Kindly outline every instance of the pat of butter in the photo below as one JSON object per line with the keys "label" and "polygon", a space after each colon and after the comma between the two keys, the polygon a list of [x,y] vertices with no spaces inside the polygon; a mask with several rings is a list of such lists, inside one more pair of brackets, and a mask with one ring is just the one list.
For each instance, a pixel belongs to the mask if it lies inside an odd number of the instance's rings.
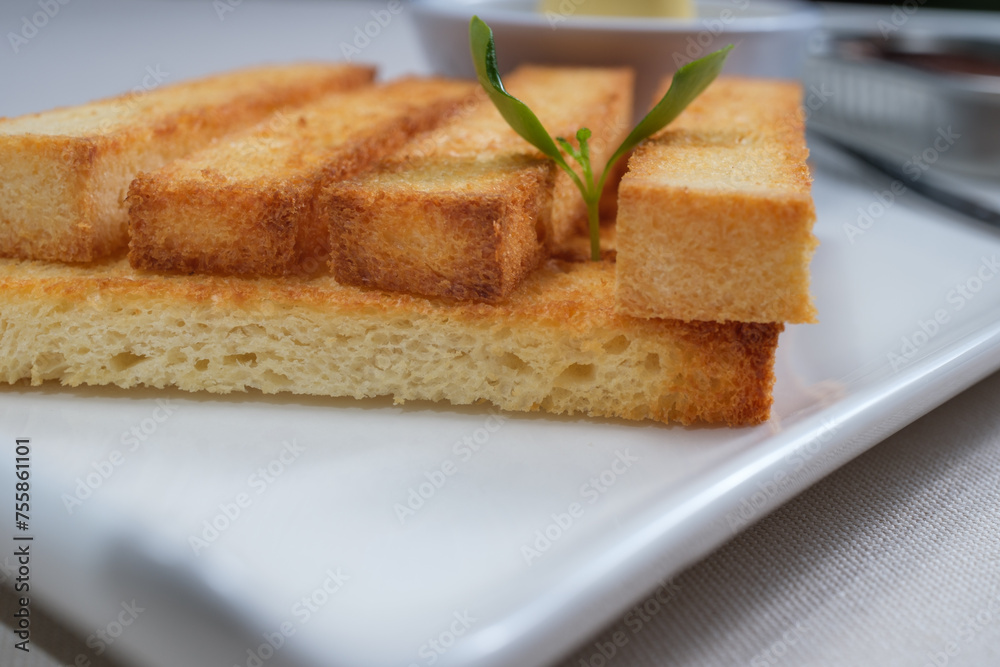
{"label": "pat of butter", "polygon": [[553,13],[565,16],[576,14],[587,15],[650,17],[695,18],[696,12],[694,0],[540,0],[539,11],[546,13]]}

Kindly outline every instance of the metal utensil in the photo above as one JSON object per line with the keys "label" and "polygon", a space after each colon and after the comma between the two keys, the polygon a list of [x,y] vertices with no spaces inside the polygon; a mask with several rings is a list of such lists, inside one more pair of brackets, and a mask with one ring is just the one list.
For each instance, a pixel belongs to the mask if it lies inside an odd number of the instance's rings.
{"label": "metal utensil", "polygon": [[908,175],[893,161],[873,153],[858,149],[826,134],[810,128],[810,136],[820,138],[825,142],[862,163],[888,176],[905,184],[907,188],[938,204],[969,217],[995,226],[1000,227],[1000,212],[946,188],[936,185],[927,176],[915,179]]}
{"label": "metal utensil", "polygon": [[806,62],[806,102],[809,126],[865,154],[887,155],[903,164],[906,171],[915,172],[933,164],[935,168],[1000,178],[1000,42],[943,38],[901,33],[886,40],[877,35],[833,35],[820,52]]}

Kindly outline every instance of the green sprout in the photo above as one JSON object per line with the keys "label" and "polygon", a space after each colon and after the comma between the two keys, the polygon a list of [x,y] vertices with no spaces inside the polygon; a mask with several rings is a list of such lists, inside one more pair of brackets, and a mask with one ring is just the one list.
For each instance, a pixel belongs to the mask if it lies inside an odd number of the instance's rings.
{"label": "green sprout", "polygon": [[[470,21],[470,47],[479,82],[507,123],[522,137],[551,159],[570,176],[579,189],[587,206],[592,260],[600,260],[599,202],[607,179],[615,163],[642,141],[657,132],[671,122],[714,81],[720,72],[732,45],[694,61],[678,69],[666,94],[630,133],[606,163],[599,179],[595,179],[588,142],[592,132],[587,128],[582,128],[576,132],[579,149],[560,136],[554,140],[528,106],[507,92],[499,75],[493,33],[489,26],[476,15]],[[583,178],[569,165],[559,149],[560,145],[581,168]]]}

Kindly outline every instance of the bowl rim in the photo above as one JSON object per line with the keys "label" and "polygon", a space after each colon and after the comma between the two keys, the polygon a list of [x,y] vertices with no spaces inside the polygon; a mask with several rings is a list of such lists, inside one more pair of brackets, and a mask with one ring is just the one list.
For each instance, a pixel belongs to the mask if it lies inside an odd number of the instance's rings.
{"label": "bowl rim", "polygon": [[669,33],[684,34],[708,30],[713,33],[798,31],[815,29],[821,24],[820,8],[801,0],[697,0],[699,4],[721,11],[728,8],[739,9],[742,3],[776,9],[774,15],[734,17],[727,22],[720,31],[718,27],[719,18],[702,16],[693,19],[673,18],[567,15],[557,26],[551,24],[546,14],[538,11],[502,6],[506,4],[525,4],[525,0],[411,0],[410,5],[418,18],[445,20],[468,20],[474,12],[495,28],[543,29],[547,31],[587,31],[620,32],[635,34],[658,34]]}

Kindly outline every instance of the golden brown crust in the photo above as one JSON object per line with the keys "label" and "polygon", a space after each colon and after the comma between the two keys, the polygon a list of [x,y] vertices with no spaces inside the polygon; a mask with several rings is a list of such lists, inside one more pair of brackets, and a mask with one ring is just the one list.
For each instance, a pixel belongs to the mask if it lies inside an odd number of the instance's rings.
{"label": "golden brown crust", "polygon": [[695,320],[807,323],[817,318],[809,291],[809,263],[818,242],[811,231],[815,220],[798,83],[720,78],[665,130],[636,149],[619,189],[618,240],[618,305],[625,312],[642,317],[666,317]]}
{"label": "golden brown crust", "polygon": [[251,276],[314,272],[325,263],[329,248],[327,222],[318,215],[317,195],[325,185],[360,172],[410,138],[439,124],[474,91],[472,84],[436,79],[407,79],[374,88],[327,97],[280,118],[272,120],[149,174],[141,174],[130,187],[130,261],[135,268],[163,271],[188,271]]}
{"label": "golden brown crust", "polygon": [[[334,185],[327,192],[325,218],[331,222],[332,252],[330,265],[337,280],[346,284],[463,300],[497,301],[507,297],[520,281],[542,261],[547,218],[551,215],[552,187],[555,175],[551,162],[527,157],[512,168],[509,162],[483,162],[476,167],[497,167],[487,187],[480,187],[473,196],[461,191],[425,191],[405,183],[406,170],[397,171],[400,183],[383,189],[349,183]],[[429,169],[469,172],[469,166],[437,163]]]}
{"label": "golden brown crust", "polygon": [[[530,271],[586,228],[586,210],[582,197],[568,175],[517,135],[481,93],[477,105],[470,105],[450,122],[393,155],[373,173],[329,187],[322,198],[331,229],[332,269],[341,282],[421,295],[495,302],[507,298]],[[620,69],[592,68],[522,67],[506,78],[509,89],[531,107],[554,136],[574,137],[579,127],[590,127],[594,134],[591,143],[594,164],[601,167],[624,136],[631,116],[632,71]]]}
{"label": "golden brown crust", "polygon": [[77,107],[0,120],[0,256],[48,259],[62,261],[90,261],[123,248],[127,242],[127,215],[124,202],[127,186],[138,171],[158,168],[170,160],[195,150],[223,134],[252,124],[277,109],[297,105],[326,93],[365,85],[375,74],[369,66],[302,64],[254,68],[167,86],[140,95],[130,94]]}
{"label": "golden brown crust", "polygon": [[775,380],[773,369],[774,355],[780,334],[784,328],[782,324],[729,322],[686,322],[677,330],[679,334],[690,338],[699,349],[712,350],[711,356],[704,356],[695,362],[697,366],[707,369],[706,375],[724,375],[729,371],[735,379],[736,391],[720,392],[718,410],[729,424],[758,424],[767,420],[772,402],[772,391]]}
{"label": "golden brown crust", "polygon": [[240,279],[217,276],[158,275],[135,271],[123,260],[80,266],[1,260],[0,265],[0,318],[7,324],[0,334],[0,381],[60,379],[64,384],[148,385],[225,393],[255,388],[265,391],[355,397],[391,395],[398,400],[447,400],[460,405],[488,400],[502,408],[688,423],[700,421],[741,425],[767,420],[773,381],[772,367],[780,324],[697,323],[635,318],[617,313],[613,305],[614,267],[610,262],[567,263],[550,260],[530,275],[505,303],[459,303],[339,285],[332,277]]}

